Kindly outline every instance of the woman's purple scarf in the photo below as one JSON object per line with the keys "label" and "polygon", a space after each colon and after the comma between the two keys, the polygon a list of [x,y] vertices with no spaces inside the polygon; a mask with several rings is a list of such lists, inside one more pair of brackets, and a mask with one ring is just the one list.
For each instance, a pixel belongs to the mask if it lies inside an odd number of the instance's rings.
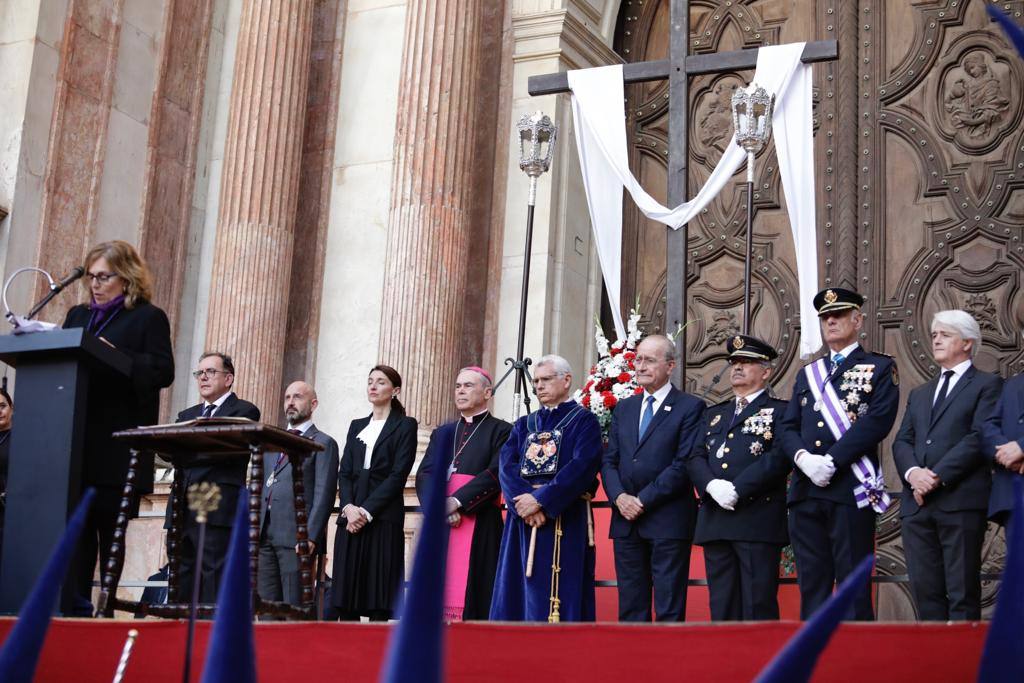
{"label": "woman's purple scarf", "polygon": [[124,306],[125,296],[122,294],[103,304],[97,304],[94,299],[89,305],[90,310],[92,311],[88,327],[87,329],[96,335],[114,316]]}

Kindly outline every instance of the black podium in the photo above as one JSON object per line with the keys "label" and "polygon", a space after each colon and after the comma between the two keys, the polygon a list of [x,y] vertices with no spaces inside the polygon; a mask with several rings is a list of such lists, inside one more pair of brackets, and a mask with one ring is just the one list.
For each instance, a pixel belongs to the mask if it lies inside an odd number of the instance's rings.
{"label": "black podium", "polygon": [[[2,556],[0,560],[0,613],[12,614],[18,611],[55,547],[80,496],[80,481],[89,376],[97,370],[129,376],[132,363],[128,357],[80,328],[20,335],[0,335],[0,360],[16,368],[15,418],[11,438]],[[75,595],[73,571],[68,573],[58,606],[62,613],[70,614]]]}

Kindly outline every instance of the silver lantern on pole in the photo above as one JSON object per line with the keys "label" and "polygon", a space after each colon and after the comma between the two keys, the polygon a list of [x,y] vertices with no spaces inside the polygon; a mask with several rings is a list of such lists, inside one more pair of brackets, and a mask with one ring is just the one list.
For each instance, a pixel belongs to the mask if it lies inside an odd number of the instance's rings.
{"label": "silver lantern on pole", "polygon": [[746,250],[744,268],[744,299],[743,334],[750,334],[751,299],[751,278],[754,175],[755,157],[769,142],[771,130],[771,122],[774,99],[765,89],[754,82],[744,88],[738,88],[734,91],[731,102],[735,132],[735,141],[747,154],[746,211]]}
{"label": "silver lantern on pole", "polygon": [[528,176],[530,181],[528,197],[526,230],[521,291],[520,313],[516,357],[504,359],[508,368],[494,387],[495,391],[514,372],[513,421],[519,417],[521,404],[525,404],[526,412],[530,412],[529,392],[532,382],[528,369],[533,360],[524,357],[525,331],[529,279],[530,273],[533,229],[537,179],[550,169],[557,137],[557,127],[546,114],[538,111],[531,114],[524,114],[517,122],[520,150],[519,168]]}

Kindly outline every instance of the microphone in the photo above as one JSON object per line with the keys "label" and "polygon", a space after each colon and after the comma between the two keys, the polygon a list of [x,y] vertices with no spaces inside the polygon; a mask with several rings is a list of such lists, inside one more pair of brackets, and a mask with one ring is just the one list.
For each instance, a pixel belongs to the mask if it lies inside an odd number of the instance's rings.
{"label": "microphone", "polygon": [[50,288],[54,293],[62,291],[65,288],[72,283],[85,275],[85,269],[81,266],[76,266],[67,276],[58,282],[51,285]]}

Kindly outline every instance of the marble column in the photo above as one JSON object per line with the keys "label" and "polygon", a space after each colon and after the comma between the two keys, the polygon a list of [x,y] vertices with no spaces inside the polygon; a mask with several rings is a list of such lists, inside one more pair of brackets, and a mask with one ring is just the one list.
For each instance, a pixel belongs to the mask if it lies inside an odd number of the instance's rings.
{"label": "marble column", "polygon": [[474,123],[481,10],[480,0],[410,0],[407,7],[388,230],[379,354],[380,362],[393,366],[404,376],[403,399],[409,414],[418,419],[422,429],[431,429],[452,416],[451,387],[462,359],[461,334],[465,304],[471,224],[471,164],[473,157]]}
{"label": "marble column", "polygon": [[313,3],[306,0],[248,0],[243,3],[235,63],[221,185],[205,347],[233,355],[236,369],[236,390],[240,396],[259,405],[265,422],[276,422],[280,411],[280,393],[303,135],[313,11]]}

